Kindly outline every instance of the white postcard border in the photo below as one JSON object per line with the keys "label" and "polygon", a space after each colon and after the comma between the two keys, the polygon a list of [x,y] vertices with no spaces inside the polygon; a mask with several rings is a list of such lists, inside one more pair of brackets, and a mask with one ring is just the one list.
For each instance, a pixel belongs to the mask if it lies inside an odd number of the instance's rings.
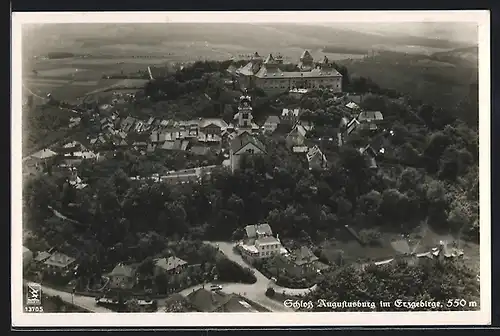
{"label": "white postcard border", "polygon": [[[485,325],[491,323],[491,251],[490,128],[491,101],[490,84],[490,11],[378,11],[376,15],[369,11],[315,12],[290,12],[284,11],[252,12],[80,12],[12,13],[12,79],[11,86],[12,96],[11,193],[11,236],[12,242],[11,275],[12,326],[54,327],[58,326],[93,327],[195,327],[260,326],[264,327],[303,326],[360,326],[445,325]],[[145,22],[247,22],[251,23],[268,22],[292,22],[296,23],[319,22],[467,22],[479,24],[479,66],[480,178],[480,294],[480,311],[468,312],[407,312],[349,313],[343,312],[321,313],[170,313],[101,313],[81,314],[77,313],[39,314],[23,312],[22,297],[22,167],[22,93],[21,26],[28,23],[73,23],[79,22],[136,23]]]}

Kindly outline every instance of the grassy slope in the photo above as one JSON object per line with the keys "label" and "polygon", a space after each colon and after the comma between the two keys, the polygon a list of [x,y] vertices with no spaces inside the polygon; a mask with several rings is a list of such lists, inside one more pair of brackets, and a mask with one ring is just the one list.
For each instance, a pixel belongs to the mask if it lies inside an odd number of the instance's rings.
{"label": "grassy slope", "polygon": [[402,53],[386,53],[373,57],[367,57],[361,60],[346,60],[339,62],[347,67],[351,75],[369,77],[382,87],[392,88],[434,105],[449,108],[455,108],[463,99],[471,94],[471,85],[478,82],[478,73],[477,66],[474,62],[474,48],[453,51],[436,53],[429,56],[423,55],[410,55]]}

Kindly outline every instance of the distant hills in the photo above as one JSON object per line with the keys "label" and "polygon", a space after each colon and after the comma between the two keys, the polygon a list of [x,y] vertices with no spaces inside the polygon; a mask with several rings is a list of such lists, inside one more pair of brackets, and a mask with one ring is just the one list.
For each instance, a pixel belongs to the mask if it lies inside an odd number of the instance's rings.
{"label": "distant hills", "polygon": [[[376,25],[372,30],[365,24],[340,26],[292,24],[246,24],[223,23],[211,24],[176,23],[114,24],[52,24],[34,27],[26,30],[23,37],[23,45],[27,54],[42,54],[50,51],[91,52],[112,45],[128,45],[161,47],[168,51],[170,44],[197,42],[207,43],[207,47],[227,49],[256,50],[263,52],[276,51],[280,49],[293,51],[294,55],[299,50],[305,48],[318,52],[331,50],[335,53],[352,53],[364,54],[373,49],[400,50],[430,53],[438,51],[469,47],[471,43],[445,38],[448,23],[441,25],[441,31],[434,25],[435,37],[430,34],[413,36],[407,24],[405,33],[398,32],[400,28],[393,24],[391,32],[390,26]],[[422,29],[414,29],[414,33],[421,33]]]}

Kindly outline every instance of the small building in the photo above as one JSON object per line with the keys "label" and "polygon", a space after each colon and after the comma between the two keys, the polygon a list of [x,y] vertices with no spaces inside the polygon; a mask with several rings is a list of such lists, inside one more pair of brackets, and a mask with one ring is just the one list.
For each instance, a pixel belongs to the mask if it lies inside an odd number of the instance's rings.
{"label": "small building", "polygon": [[74,117],[70,118],[69,128],[73,128],[79,125],[81,121],[81,117]]}
{"label": "small building", "polygon": [[359,111],[360,109],[359,105],[353,102],[350,102],[346,104],[346,107],[353,111]]}
{"label": "small building", "polygon": [[300,109],[298,108],[292,109],[284,108],[282,111],[280,118],[281,118],[281,123],[285,123],[291,126],[295,125],[297,122],[299,118],[300,113]]}
{"label": "small building", "polygon": [[34,262],[39,264],[43,264],[49,257],[50,259],[51,253],[44,251],[37,253],[35,257],[34,258]]}
{"label": "small building", "polygon": [[133,288],[136,283],[136,269],[130,266],[119,263],[113,270],[109,275],[110,280],[109,287],[115,289],[129,289]]}
{"label": "small building", "polygon": [[317,145],[313,146],[315,147],[310,148],[306,155],[310,170],[317,169],[323,169],[327,167],[327,161],[326,157]]}
{"label": "small building", "polygon": [[247,299],[237,294],[229,294],[219,291],[211,291],[204,288],[200,288],[187,295],[187,299],[192,307],[199,312],[254,312],[263,311],[263,309],[257,309],[254,304]]}
{"label": "small building", "polygon": [[128,116],[130,117],[126,117],[123,121],[122,119],[120,126],[121,130],[127,133],[131,131],[132,128],[136,122],[136,119],[132,117]]}
{"label": "small building", "polygon": [[362,123],[362,129],[365,130],[374,131],[378,129],[378,125],[384,120],[383,114],[379,111],[363,111],[361,112],[360,112],[357,118],[357,119],[361,125]]}
{"label": "small building", "polygon": [[44,263],[45,267],[49,270],[55,272],[61,273],[66,272],[70,269],[71,265],[72,267],[76,261],[76,259],[68,256],[64,254],[57,252],[51,255]]}
{"label": "small building", "polygon": [[167,274],[179,274],[188,267],[188,263],[182,259],[172,256],[168,258],[155,259],[155,273],[158,274],[162,273]]}
{"label": "small building", "polygon": [[198,128],[199,128],[197,137],[199,142],[216,142],[218,143],[222,141],[222,133],[228,128],[228,124],[222,119],[218,118],[209,118],[207,119],[202,119],[199,121]]}
{"label": "small building", "polygon": [[264,132],[269,133],[273,133],[276,129],[280,123],[280,120],[278,116],[272,115],[268,117],[263,125],[264,131]]}
{"label": "small building", "polygon": [[287,135],[286,140],[287,146],[290,148],[296,146],[302,146],[306,139],[307,130],[301,125],[297,123],[293,128],[289,134]]}

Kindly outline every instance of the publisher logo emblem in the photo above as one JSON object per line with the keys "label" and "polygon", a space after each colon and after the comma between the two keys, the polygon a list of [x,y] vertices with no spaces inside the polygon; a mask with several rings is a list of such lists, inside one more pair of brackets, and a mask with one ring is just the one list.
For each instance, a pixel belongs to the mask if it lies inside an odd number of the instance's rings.
{"label": "publisher logo emblem", "polygon": [[41,305],[41,285],[37,283],[29,283],[28,286],[27,296],[27,300],[26,304],[29,305]]}

